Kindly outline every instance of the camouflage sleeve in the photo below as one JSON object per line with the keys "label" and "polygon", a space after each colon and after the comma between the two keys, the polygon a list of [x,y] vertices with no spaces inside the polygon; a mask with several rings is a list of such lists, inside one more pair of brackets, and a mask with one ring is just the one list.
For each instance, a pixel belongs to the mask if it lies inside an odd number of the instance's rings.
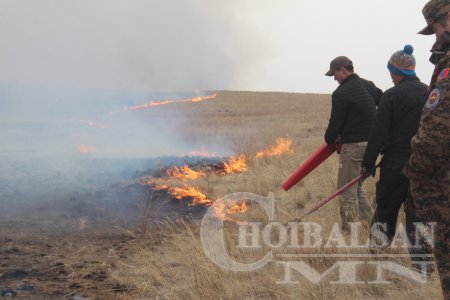
{"label": "camouflage sleeve", "polygon": [[440,174],[444,174],[449,171],[450,157],[450,77],[437,81],[435,88],[431,92],[424,106],[418,131],[411,141],[412,153],[410,159],[406,165],[404,172],[406,176],[412,179],[419,180],[435,175],[439,176]]}

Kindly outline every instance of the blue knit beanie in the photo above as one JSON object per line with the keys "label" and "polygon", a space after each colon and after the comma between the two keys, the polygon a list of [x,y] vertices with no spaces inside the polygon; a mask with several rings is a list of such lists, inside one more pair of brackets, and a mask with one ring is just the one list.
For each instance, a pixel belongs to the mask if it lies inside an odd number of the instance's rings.
{"label": "blue knit beanie", "polygon": [[392,55],[388,62],[387,67],[391,73],[400,76],[416,76],[415,67],[416,64],[414,56],[412,54],[414,50],[411,45],[405,45],[404,49],[396,52]]}

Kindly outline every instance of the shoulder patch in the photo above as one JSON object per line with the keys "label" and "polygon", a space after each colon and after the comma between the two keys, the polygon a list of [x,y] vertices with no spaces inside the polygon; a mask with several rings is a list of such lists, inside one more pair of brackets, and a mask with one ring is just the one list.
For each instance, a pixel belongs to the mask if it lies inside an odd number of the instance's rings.
{"label": "shoulder patch", "polygon": [[440,89],[436,88],[434,89],[433,89],[429,95],[425,104],[425,107],[428,109],[434,109],[439,103],[441,99],[441,93]]}
{"label": "shoulder patch", "polygon": [[446,68],[442,70],[438,76],[437,80],[441,80],[449,77],[450,69],[450,68]]}

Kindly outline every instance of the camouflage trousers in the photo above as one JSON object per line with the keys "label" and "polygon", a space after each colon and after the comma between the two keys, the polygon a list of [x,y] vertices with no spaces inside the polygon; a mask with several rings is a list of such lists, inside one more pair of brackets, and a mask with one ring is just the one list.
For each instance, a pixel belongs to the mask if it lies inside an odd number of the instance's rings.
{"label": "camouflage trousers", "polygon": [[[343,193],[342,193],[339,201],[340,207],[340,215],[342,227],[345,230],[349,230],[349,223],[364,220],[370,223],[373,213],[373,209],[370,204],[363,189],[361,181],[357,183]],[[342,147],[339,158],[339,169],[338,174],[337,187],[340,188],[359,175],[361,170],[361,162],[368,142],[363,142],[361,143],[351,143],[343,144]]]}
{"label": "camouflage trousers", "polygon": [[433,250],[441,282],[442,290],[444,295],[444,299],[450,299],[450,213],[450,174],[446,174],[447,176],[436,177],[421,181],[411,180],[411,194],[413,199],[413,203],[419,213],[421,218],[426,222],[436,222],[434,237],[434,248]]}

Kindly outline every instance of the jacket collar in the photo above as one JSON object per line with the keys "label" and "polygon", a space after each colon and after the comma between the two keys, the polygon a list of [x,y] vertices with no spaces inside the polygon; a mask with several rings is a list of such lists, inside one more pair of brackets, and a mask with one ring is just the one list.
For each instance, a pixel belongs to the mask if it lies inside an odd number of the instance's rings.
{"label": "jacket collar", "polygon": [[350,75],[344,79],[340,85],[342,85],[351,80],[355,80],[361,78],[355,73],[354,73]]}
{"label": "jacket collar", "polygon": [[400,84],[410,81],[420,81],[420,79],[416,76],[404,76],[399,82],[398,84]]}

